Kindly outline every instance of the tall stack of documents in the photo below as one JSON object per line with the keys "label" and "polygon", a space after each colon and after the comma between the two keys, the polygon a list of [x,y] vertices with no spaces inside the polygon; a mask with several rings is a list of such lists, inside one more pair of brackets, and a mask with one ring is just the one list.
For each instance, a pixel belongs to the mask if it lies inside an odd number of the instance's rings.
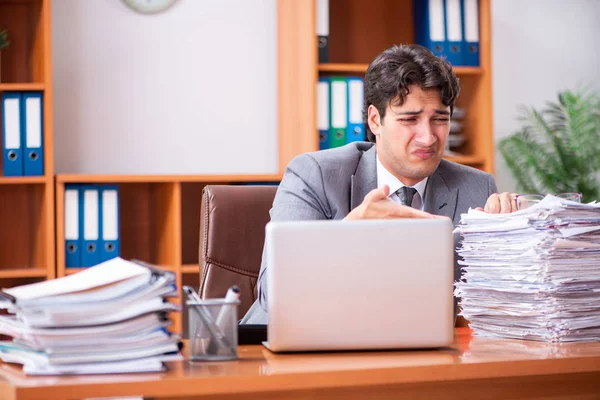
{"label": "tall stack of documents", "polygon": [[581,204],[549,195],[532,207],[509,214],[489,214],[472,209],[461,217],[461,223],[457,229],[464,238],[458,252],[462,258],[463,278],[456,286],[455,294],[462,299],[462,315],[469,321],[475,335],[559,342],[595,340],[600,339],[600,203]]}
{"label": "tall stack of documents", "polygon": [[163,362],[181,358],[179,337],[168,332],[167,327],[170,323],[167,313],[178,309],[166,299],[177,295],[174,274],[119,258],[115,258],[76,274],[53,280],[2,290],[1,294],[0,307],[8,310],[12,315],[0,316],[0,334],[11,336],[14,340],[0,342],[0,360],[21,364],[25,373],[34,375],[57,374],[90,374],[161,371],[165,369]]}

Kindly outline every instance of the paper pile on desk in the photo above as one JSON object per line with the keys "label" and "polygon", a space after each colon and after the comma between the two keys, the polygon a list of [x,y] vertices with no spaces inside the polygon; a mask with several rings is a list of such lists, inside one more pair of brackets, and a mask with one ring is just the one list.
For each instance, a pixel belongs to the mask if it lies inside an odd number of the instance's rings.
{"label": "paper pile on desk", "polygon": [[115,258],[76,274],[53,280],[3,290],[0,295],[0,308],[5,308],[14,315],[0,316],[0,334],[11,336],[14,340],[0,342],[0,357],[3,361],[23,364],[23,371],[28,374],[85,374],[164,371],[163,362],[181,358],[179,337],[168,332],[166,328],[170,323],[167,312],[177,310],[176,306],[168,302],[165,298],[177,295],[174,274],[120,259]]}
{"label": "paper pile on desk", "polygon": [[600,339],[600,203],[581,204],[548,195],[535,206],[509,214],[488,214],[474,209],[461,216],[461,223],[457,229],[464,237],[458,252],[462,258],[463,280],[456,285],[455,295],[461,298],[462,309],[461,314],[469,321],[475,335],[514,338],[559,342],[595,340]]}

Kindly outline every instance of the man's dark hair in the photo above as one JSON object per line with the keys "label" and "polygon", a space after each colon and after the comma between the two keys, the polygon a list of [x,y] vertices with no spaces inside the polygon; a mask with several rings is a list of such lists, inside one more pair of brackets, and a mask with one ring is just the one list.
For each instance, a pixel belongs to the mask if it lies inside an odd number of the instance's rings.
{"label": "man's dark hair", "polygon": [[366,71],[364,88],[365,98],[363,113],[363,118],[365,125],[367,140],[375,143],[375,136],[369,127],[367,119],[367,110],[371,104],[376,107],[382,120],[383,120],[387,106],[393,101],[393,105],[402,105],[409,92],[409,86],[417,85],[424,89],[436,89],[440,92],[442,104],[450,107],[451,116],[455,102],[460,90],[458,79],[449,64],[443,59],[436,56],[428,49],[420,45],[412,44],[410,45],[395,45],[382,52],[373,60]]}

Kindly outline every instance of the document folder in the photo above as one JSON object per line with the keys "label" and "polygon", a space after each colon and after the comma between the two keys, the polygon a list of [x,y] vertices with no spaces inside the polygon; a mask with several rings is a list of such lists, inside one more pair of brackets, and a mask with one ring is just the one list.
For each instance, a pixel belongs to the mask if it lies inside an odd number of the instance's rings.
{"label": "document folder", "polygon": [[462,49],[463,45],[463,27],[461,5],[461,0],[445,0],[446,34],[447,39],[446,56],[447,61],[453,66],[463,65],[463,53]]}
{"label": "document folder", "polygon": [[76,185],[68,185],[65,189],[64,203],[65,247],[65,266],[68,268],[81,267],[80,237],[79,235],[80,231],[79,207],[80,199],[80,188]]}
{"label": "document folder", "polygon": [[21,139],[22,122],[21,117],[21,94],[18,92],[4,92],[2,96],[2,144],[3,170],[4,176],[23,176],[23,145]]}
{"label": "document folder", "polygon": [[329,63],[329,0],[317,0],[316,9],[316,29],[318,49],[318,63]]}
{"label": "document folder", "polygon": [[97,186],[91,185],[82,185],[80,188],[80,204],[79,211],[80,219],[81,263],[81,267],[88,267],[96,265],[100,262],[99,238],[99,191]]}
{"label": "document folder", "polygon": [[348,77],[348,125],[346,142],[349,143],[357,141],[365,141],[365,131],[362,113],[364,101],[364,80],[359,77]]}
{"label": "document folder", "polygon": [[445,21],[444,0],[413,0],[413,7],[414,27],[415,39],[416,43],[428,48],[437,56],[442,56],[446,54],[447,50]]}
{"label": "document folder", "polygon": [[462,0],[463,20],[464,33],[463,34],[463,64],[466,66],[480,66],[479,49],[479,7],[478,0]]}
{"label": "document folder", "polygon": [[330,123],[329,146],[331,149],[346,144],[347,126],[348,122],[347,113],[347,77],[330,77],[330,108],[331,118]]}
{"label": "document folder", "polygon": [[21,111],[23,115],[22,120],[23,124],[22,128],[23,136],[22,140],[25,147],[23,160],[24,166],[24,175],[29,176],[40,176],[44,175],[43,133],[43,113],[42,92],[25,92],[22,96],[22,102]]}
{"label": "document folder", "polygon": [[317,122],[319,137],[319,149],[321,150],[329,148],[330,113],[330,83],[328,78],[324,77],[320,77],[317,86]]}
{"label": "document folder", "polygon": [[119,207],[118,186],[102,186],[100,189],[100,213],[99,217],[100,223],[100,263],[119,256],[120,252],[119,225]]}

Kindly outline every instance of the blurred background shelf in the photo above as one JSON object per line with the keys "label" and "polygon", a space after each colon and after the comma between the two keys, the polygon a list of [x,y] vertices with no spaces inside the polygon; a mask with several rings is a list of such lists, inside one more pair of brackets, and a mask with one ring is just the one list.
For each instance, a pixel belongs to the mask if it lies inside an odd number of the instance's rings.
{"label": "blurred background shelf", "polygon": [[18,268],[14,269],[4,269],[0,270],[0,278],[33,278],[38,277],[43,278],[47,277],[48,272],[46,268]]}
{"label": "blurred background shelf", "polygon": [[185,264],[187,265],[183,265],[181,268],[182,273],[187,274],[199,274],[200,270],[199,268],[199,264]]}
{"label": "blurred background shelf", "polygon": [[[357,73],[364,74],[367,69],[369,64],[355,64],[333,63],[322,63],[318,65],[318,71],[321,72],[339,73],[343,74],[350,73]],[[462,67],[458,66],[453,68],[454,72],[458,75],[480,75],[484,73],[484,69],[477,67]]]}
{"label": "blurred background shelf", "polygon": [[221,182],[226,183],[232,182],[236,183],[251,182],[278,182],[281,178],[281,174],[251,175],[110,175],[88,174],[60,174],[56,176],[56,182],[61,184],[68,183],[178,183],[182,182],[199,183],[217,183]]}
{"label": "blurred background shelf", "polygon": [[0,92],[7,91],[44,91],[46,86],[44,83],[0,83]]}
{"label": "blurred background shelf", "polygon": [[33,184],[42,184],[52,182],[52,178],[48,178],[44,176],[19,177],[6,177],[0,176],[0,185],[10,185]]}

